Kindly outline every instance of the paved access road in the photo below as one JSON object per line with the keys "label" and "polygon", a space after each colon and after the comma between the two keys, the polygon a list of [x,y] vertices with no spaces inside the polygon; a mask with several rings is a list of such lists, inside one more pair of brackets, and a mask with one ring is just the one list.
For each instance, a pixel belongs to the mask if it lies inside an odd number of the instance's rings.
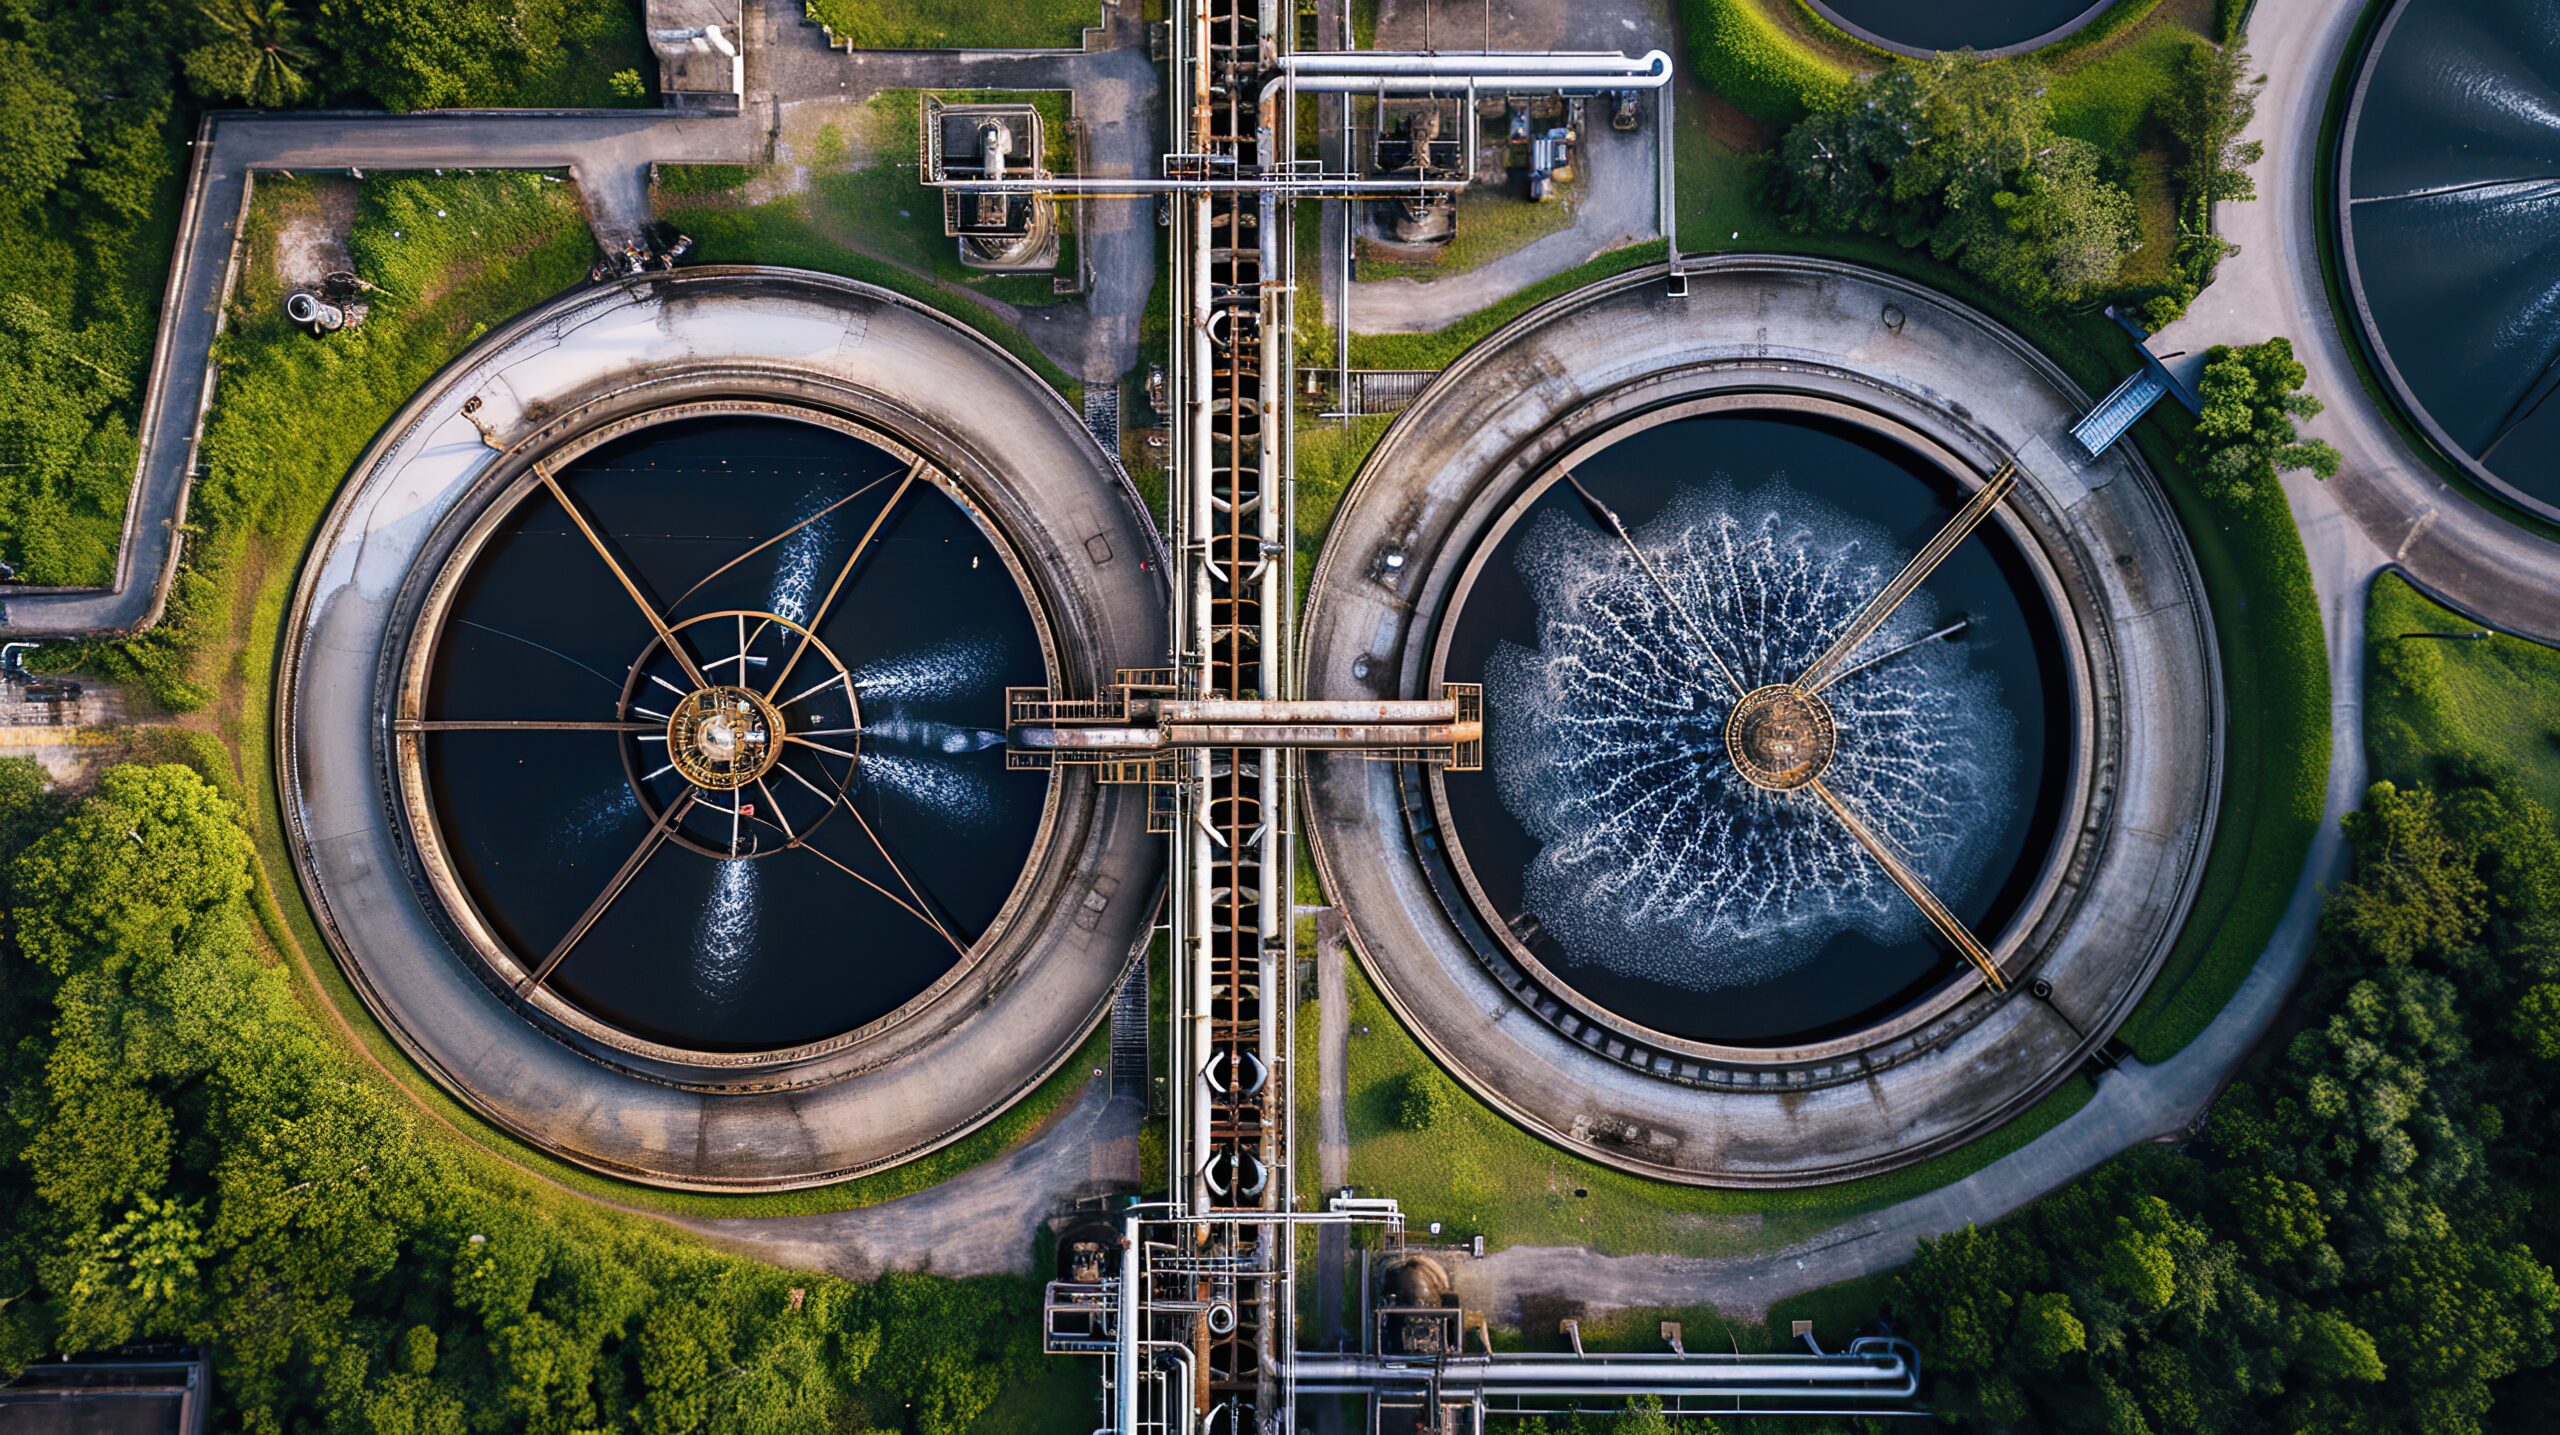
{"label": "paved access road", "polygon": [[924,1191],[867,1208],[805,1216],[715,1219],[676,1217],[674,1223],[730,1250],[790,1267],[823,1270],[852,1279],[868,1279],[887,1269],[927,1270],[954,1277],[1025,1271],[1038,1227],[1078,1197],[1103,1195],[1134,1186],[1138,1178],[1137,1137],[1143,1110],[1134,1095],[1111,1096],[1107,1082],[1097,1077],[1071,1107],[1031,1140]]}
{"label": "paved access road", "polygon": [[2368,778],[2362,732],[2364,609],[2371,579],[2388,566],[2483,621],[2546,641],[2560,641],[2560,547],[2500,519],[2451,489],[2404,441],[2359,381],[2321,282],[2312,196],[2322,112],[2362,0],[2260,0],[2250,24],[2253,69],[2270,77],[2258,114],[2266,156],[2253,168],[2259,199],[2220,206],[2218,228],[2241,247],[2183,321],[2156,336],[2152,346],[2191,376],[2207,346],[2289,335],[2326,410],[2303,429],[2338,446],[2345,463],[2330,481],[2292,474],[2285,480],[2318,590],[2332,679],[2332,754],[2324,820],[2274,938],[2232,1002],[2195,1042],[2158,1067],[2131,1062],[2103,1078],[2091,1103],[2047,1134],[1961,1182],[1881,1209],[1774,1253],[1731,1258],[1599,1257],[1578,1249],[1514,1247],[1460,1269],[1459,1289],[1473,1302],[1516,1318],[1522,1295],[1569,1291],[1593,1307],[1710,1303],[1735,1316],[1758,1316],[1780,1299],[1903,1264],[1917,1240],[1999,1220],[2141,1141],[2178,1139],[2200,1120],[2223,1085],[2277,1022],[2308,960],[2323,891],[2348,870],[2338,819],[2358,805]]}
{"label": "paved access road", "polygon": [[[2358,804],[2367,780],[2361,721],[2363,613],[2374,553],[2352,526],[2330,515],[2306,525],[2333,673],[2332,753],[2324,821],[2272,941],[2235,996],[2205,1032],[2166,1062],[2152,1066],[2130,1059],[2101,1078],[2093,1100],[2053,1130],[1963,1180],[1861,1216],[1774,1252],[1735,1257],[1599,1256],[1578,1248],[1509,1247],[1479,1261],[1459,1262],[1454,1281],[1470,1305],[1517,1322],[1522,1296],[1566,1294],[1592,1308],[1711,1304],[1729,1317],[1757,1319],[1779,1300],[1908,1262],[1917,1241],[1975,1225],[1990,1225],[2139,1143],[2182,1139],[2200,1121],[2226,1082],[2278,1021],[2308,962],[2324,890],[2346,872],[2347,854],[2337,820]],[[2311,480],[2287,480],[2299,505]]]}
{"label": "paved access road", "polygon": [[2184,377],[2193,378],[2208,347],[2288,336],[2309,373],[2308,389],[2328,407],[2302,429],[2337,446],[2344,460],[2337,476],[2296,492],[2295,509],[2308,529],[2330,511],[2343,515],[2366,536],[2379,559],[2399,564],[2418,585],[2478,618],[2540,641],[2560,642],[2560,546],[2490,513],[2450,486],[2405,441],[2356,373],[2347,338],[2329,304],[2319,260],[2319,233],[2333,218],[2315,208],[2316,174],[2332,160],[2319,144],[2323,112],[2363,5],[2361,0],[2259,0],[2246,39],[2255,71],[2268,76],[2255,131],[2265,155],[2252,169],[2258,199],[2219,206],[2216,227],[2239,247],[2183,319],[2155,336],[2150,346]]}
{"label": "paved access road", "polygon": [[212,401],[216,372],[209,356],[232,280],[229,266],[255,171],[479,168],[566,169],[577,181],[601,241],[616,242],[647,221],[646,167],[652,162],[739,163],[752,157],[756,136],[745,120],[634,110],[569,113],[498,112],[421,114],[221,112],[208,116],[193,144],[192,176],[162,313],[140,432],[141,463],[127,507],[113,588],[0,597],[0,634],[136,632],[157,622],[176,563],[203,418]]}

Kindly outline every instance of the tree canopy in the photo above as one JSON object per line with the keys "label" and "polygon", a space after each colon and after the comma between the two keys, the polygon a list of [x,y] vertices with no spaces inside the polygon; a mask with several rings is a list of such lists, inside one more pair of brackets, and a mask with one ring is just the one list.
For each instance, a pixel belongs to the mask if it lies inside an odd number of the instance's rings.
{"label": "tree canopy", "polygon": [[2560,844],[2550,812],[2499,789],[2404,790],[2382,783],[2346,827],[2357,869],[2328,902],[2300,1026],[2274,1062],[2224,1096],[2193,1150],[2132,1152],[1993,1231],[1965,1230],[1927,1244],[1898,1281],[1894,1305],[1938,1373],[1938,1405],[1967,1426],[2105,1432],[2251,1429],[2467,1432],[2487,1429],[2504,1382],[2560,1358],[2560,1192],[2549,1110],[2555,1048],[2544,1027],[2560,967]]}
{"label": "tree canopy", "polygon": [[2302,390],[2308,371],[2296,360],[2289,339],[2278,337],[2247,346],[2216,345],[2208,350],[2200,388],[2201,407],[2192,439],[2181,460],[2210,496],[2239,504],[2274,488],[2279,470],[2307,470],[2323,478],[2333,475],[2341,460],[2336,448],[2321,440],[2302,440],[2293,420],[2317,415],[2324,406]]}
{"label": "tree canopy", "polygon": [[335,102],[350,106],[512,105],[607,88],[580,67],[603,39],[638,28],[630,0],[0,0],[0,558],[36,584],[98,583],[107,580],[137,459],[135,431],[180,194],[186,140],[204,107]]}
{"label": "tree canopy", "polygon": [[0,1379],[34,1358],[160,1338],[204,1342],[216,1353],[220,1429],[409,1432],[844,1428],[911,1407],[918,1435],[959,1435],[1037,1359],[1037,1290],[1026,1281],[895,1275],[867,1287],[725,1257],[647,1223],[575,1206],[449,1144],[406,1100],[351,1064],[263,954],[249,906],[250,852],[228,803],[183,766],[116,767],[68,814],[24,760],[0,760],[0,855],[20,950],[0,954],[0,1064],[10,1117],[0,1130]]}
{"label": "tree canopy", "polygon": [[1984,60],[1968,53],[1943,53],[1926,60],[1899,60],[1785,133],[1769,176],[1775,202],[1797,228],[1865,231],[1952,261],[2027,304],[2072,304],[2112,288],[2141,237],[2132,200],[2108,170],[2110,162],[2092,146],[2054,132],[2046,72],[2028,60]]}

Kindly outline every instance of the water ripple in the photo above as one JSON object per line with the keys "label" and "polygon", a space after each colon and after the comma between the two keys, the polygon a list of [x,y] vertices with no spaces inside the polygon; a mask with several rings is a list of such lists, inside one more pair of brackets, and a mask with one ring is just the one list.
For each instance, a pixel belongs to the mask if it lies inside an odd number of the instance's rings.
{"label": "water ripple", "polygon": [[[1734,696],[1693,653],[1678,618],[1612,539],[1563,512],[1548,511],[1522,539],[1517,560],[1539,614],[1535,649],[1504,643],[1489,665],[1492,757],[1502,803],[1542,847],[1525,874],[1529,906],[1572,959],[1700,992],[1762,982],[1808,962],[1830,938],[1853,931],[1885,945],[1920,936],[1925,923],[1873,860],[1810,795],[1765,793],[1733,774],[1722,736]],[[2013,726],[1991,675],[1973,669],[1961,644],[1933,642],[1839,680],[1824,693],[1838,722],[1838,751],[1825,781],[1943,897],[1958,905],[2001,834],[2010,809]],[[1787,681],[1805,668],[1901,563],[1884,531],[1776,483],[1743,496],[1722,485],[1688,490],[1633,536],[1748,685]],[[1852,664],[1930,631],[1935,606],[1923,591],[1853,655]]]}

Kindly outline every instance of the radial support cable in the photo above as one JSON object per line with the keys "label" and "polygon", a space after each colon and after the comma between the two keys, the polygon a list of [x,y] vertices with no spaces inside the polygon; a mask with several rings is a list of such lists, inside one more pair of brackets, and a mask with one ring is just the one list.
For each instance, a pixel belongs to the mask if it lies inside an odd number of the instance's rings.
{"label": "radial support cable", "polygon": [[711,686],[658,610],[645,595],[547,465],[537,460],[533,471],[544,488],[553,496],[653,629],[662,644],[698,689]]}
{"label": "radial support cable", "polygon": [[695,801],[696,790],[689,787],[672,800],[605,887],[541,963],[516,989],[521,992],[541,986],[601,917],[676,828]]}
{"label": "radial support cable", "polygon": [[1740,697],[1750,689],[1717,652],[1711,639],[1635,541],[1618,514],[1583,485],[1569,470],[1563,476],[1580,497],[1586,509],[1618,538],[1619,542],[1713,666],[1735,697]]}

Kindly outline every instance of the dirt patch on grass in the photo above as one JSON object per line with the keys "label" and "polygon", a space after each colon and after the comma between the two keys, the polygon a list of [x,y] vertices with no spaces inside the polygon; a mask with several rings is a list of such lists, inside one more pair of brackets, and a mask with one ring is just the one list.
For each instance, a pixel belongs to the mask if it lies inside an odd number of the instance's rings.
{"label": "dirt patch on grass", "polygon": [[304,197],[281,212],[266,252],[269,282],[282,293],[318,289],[329,273],[353,268],[346,241],[356,213],[357,183],[345,177],[315,176],[306,180]]}
{"label": "dirt patch on grass", "polygon": [[1708,136],[1724,148],[1735,153],[1750,154],[1774,147],[1781,133],[1779,127],[1748,115],[1719,94],[1692,83],[1683,83],[1679,100],[1684,110],[1695,117]]}

